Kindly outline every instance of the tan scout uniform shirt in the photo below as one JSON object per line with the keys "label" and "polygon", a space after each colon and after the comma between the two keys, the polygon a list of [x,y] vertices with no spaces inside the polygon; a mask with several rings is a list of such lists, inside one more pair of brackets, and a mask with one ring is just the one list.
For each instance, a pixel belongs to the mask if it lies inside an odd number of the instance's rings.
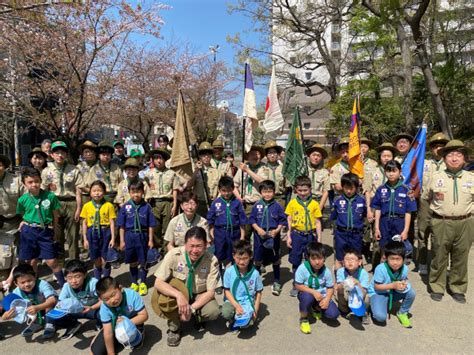
{"label": "tan scout uniform shirt", "polygon": [[[244,177],[243,184],[244,194],[243,198],[244,202],[250,203],[254,203],[260,200],[261,196],[258,190],[259,184],[254,181],[252,178],[250,183],[248,173],[244,173]],[[261,176],[265,179],[269,178],[267,174],[268,170],[264,165],[260,163],[257,168],[253,168],[253,170],[257,175]],[[234,178],[235,187],[238,189],[239,193],[241,192],[242,178],[242,172],[240,168]]]}
{"label": "tan scout uniform shirt", "polygon": [[393,159],[396,161],[400,163],[401,165],[403,161],[404,160],[406,155],[398,155]]}
{"label": "tan scout uniform shirt", "polygon": [[217,169],[221,177],[226,175],[232,177],[232,171],[231,166],[229,162],[223,160],[221,161],[216,161],[216,160],[212,158],[211,161],[211,165],[212,167]]}
{"label": "tan scout uniform shirt", "polygon": [[[211,203],[218,195],[218,183],[221,176],[219,170],[211,166],[203,167],[203,172],[205,181],[207,181],[207,189]],[[204,184],[202,178],[202,176],[199,172],[196,176],[194,187],[194,191],[198,197],[198,201],[206,201],[206,196],[204,190]]]}
{"label": "tan scout uniform shirt", "polygon": [[370,173],[364,174],[363,185],[363,192],[370,192],[370,196],[373,198],[377,189],[386,182],[386,176],[382,167],[378,166],[377,168],[373,169]]}
{"label": "tan scout uniform shirt", "polygon": [[179,180],[175,172],[165,167],[165,169],[161,170],[154,168],[149,169],[145,174],[145,180],[148,184],[150,189],[149,198],[173,198],[173,191],[179,189]]}
{"label": "tan scout uniform shirt", "polygon": [[286,180],[282,173],[283,169],[283,164],[282,164],[278,162],[274,165],[268,163],[265,165],[266,171],[265,173],[269,180],[271,180],[275,183],[276,187],[275,194],[278,195],[283,195],[286,189]]}
{"label": "tan scout uniform shirt", "polygon": [[[436,214],[447,217],[460,216],[464,216],[473,212],[474,190],[474,173],[466,171],[462,171],[461,175],[456,180],[457,190],[455,187],[454,178],[446,173],[446,169],[433,174],[430,184],[429,191],[430,209]],[[456,199],[456,190],[457,192],[457,202]]]}
{"label": "tan scout uniform shirt", "polygon": [[85,161],[83,161],[76,165],[82,175],[84,180],[85,180],[91,168],[96,164],[94,163],[90,165]]}
{"label": "tan scout uniform shirt", "polygon": [[378,163],[374,160],[370,158],[366,158],[365,160],[364,158],[364,176],[374,170],[378,167]]}
{"label": "tan scout uniform shirt", "polygon": [[175,247],[183,246],[185,242],[185,235],[188,230],[192,227],[198,226],[204,228],[206,232],[208,241],[210,240],[209,235],[209,230],[207,220],[199,215],[195,214],[194,218],[190,221],[187,220],[185,215],[182,213],[176,216],[169,222],[164,238],[165,241],[172,242]]}
{"label": "tan scout uniform shirt", "polygon": [[[218,261],[216,257],[210,253],[206,251],[195,272],[193,286],[193,294],[198,294],[221,287],[221,284],[219,272]],[[184,245],[173,249],[166,254],[163,260],[159,265],[155,273],[156,278],[166,282],[172,278],[176,278],[182,281],[186,284],[188,273],[188,269],[185,257],[185,250]]]}
{"label": "tan scout uniform shirt", "polygon": [[336,184],[340,184],[342,175],[343,175],[350,172],[348,166],[348,164],[344,162],[339,162],[333,166],[330,171],[329,176],[331,186]]}
{"label": "tan scout uniform shirt", "polygon": [[310,164],[308,164],[308,176],[311,180],[312,188],[312,196],[321,199],[323,192],[330,190],[330,183],[329,172],[327,169],[319,167],[315,168]]}
{"label": "tan scout uniform shirt", "polygon": [[431,179],[435,172],[442,171],[446,169],[446,166],[443,159],[437,161],[433,159],[428,159],[430,160],[425,160],[424,167],[423,175],[422,192],[421,198],[426,199],[428,198]]}
{"label": "tan scout uniform shirt", "polygon": [[[131,198],[129,192],[129,182],[127,178],[119,183],[118,188],[117,194],[114,200],[114,203],[118,204],[121,206],[124,204]],[[144,186],[144,198],[147,202],[151,197],[151,194],[149,186],[147,182],[142,179],[138,179],[138,180],[143,182]]]}
{"label": "tan scout uniform shirt", "polygon": [[117,193],[119,184],[123,179],[122,171],[118,165],[111,163],[108,169],[104,169],[100,163],[101,162],[97,162],[90,170],[85,180],[85,184],[89,187],[94,181],[99,180],[105,183],[106,187],[106,193]]}
{"label": "tan scout uniform shirt", "polygon": [[16,215],[16,207],[18,199],[26,190],[21,181],[21,178],[10,173],[5,172],[2,180],[0,180],[0,215],[5,217],[10,218]]}
{"label": "tan scout uniform shirt", "polygon": [[42,179],[42,183],[41,188],[45,190],[50,190],[59,198],[66,198],[71,199],[76,197],[76,189],[84,188],[84,181],[81,173],[74,165],[68,164],[64,164],[64,169],[60,169],[55,163],[49,165],[43,170],[41,175]]}

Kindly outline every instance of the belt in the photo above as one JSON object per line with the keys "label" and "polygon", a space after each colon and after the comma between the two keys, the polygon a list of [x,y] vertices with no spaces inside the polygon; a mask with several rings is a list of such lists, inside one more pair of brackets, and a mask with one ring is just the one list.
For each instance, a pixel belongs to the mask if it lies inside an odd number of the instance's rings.
{"label": "belt", "polygon": [[150,202],[172,202],[173,200],[173,198],[169,197],[165,197],[161,198],[152,198],[151,197]]}
{"label": "belt", "polygon": [[405,214],[395,214],[391,215],[387,214],[383,214],[382,217],[386,217],[401,218],[405,218]]}
{"label": "belt", "polygon": [[58,200],[61,201],[66,201],[64,202],[71,201],[75,201],[76,198],[74,197],[59,197],[58,195]]}
{"label": "belt", "polygon": [[432,218],[438,219],[453,220],[463,220],[468,218],[472,216],[472,213],[466,214],[468,215],[458,216],[443,216],[438,214],[434,212],[432,212]]}
{"label": "belt", "polygon": [[221,226],[215,225],[214,227],[219,229],[230,230],[228,231],[233,230],[240,230],[240,225],[232,226],[233,227],[222,225]]}
{"label": "belt", "polygon": [[340,231],[349,231],[358,233],[363,231],[364,230],[363,228],[359,229],[355,228],[348,228],[344,227],[336,226],[336,229]]}
{"label": "belt", "polygon": [[305,236],[313,235],[315,236],[317,235],[317,231],[315,230],[313,230],[305,232],[294,229],[292,230],[300,235]]}
{"label": "belt", "polygon": [[53,229],[53,225],[49,224],[50,225],[46,225],[43,227],[41,227],[41,224],[33,223],[31,223],[23,221],[23,224],[33,228],[46,229],[46,228]]}

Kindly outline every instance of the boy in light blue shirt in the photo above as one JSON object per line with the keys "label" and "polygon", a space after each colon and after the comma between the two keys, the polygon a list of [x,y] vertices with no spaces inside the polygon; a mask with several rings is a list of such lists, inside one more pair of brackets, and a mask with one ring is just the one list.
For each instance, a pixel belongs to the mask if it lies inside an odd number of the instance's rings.
{"label": "boy in light blue shirt", "polygon": [[245,240],[239,240],[233,243],[233,254],[234,264],[225,270],[224,277],[224,288],[226,300],[222,306],[222,316],[230,322],[230,329],[235,330],[233,321],[235,316],[241,316],[250,315],[250,319],[246,325],[246,327],[253,325],[257,318],[262,296],[263,286],[261,277],[257,269],[250,263],[252,256],[252,248],[250,242]]}
{"label": "boy in light blue shirt", "polygon": [[408,317],[408,313],[417,295],[408,280],[408,267],[404,264],[405,254],[405,247],[403,242],[391,241],[385,245],[384,250],[386,261],[376,267],[372,281],[369,288],[370,301],[373,318],[380,323],[385,323],[388,313],[392,308],[393,302],[402,301],[397,317],[404,328],[412,328],[411,322]]}
{"label": "boy in light blue shirt", "polygon": [[336,319],[340,313],[335,303],[331,300],[334,293],[334,282],[330,271],[325,265],[324,247],[321,243],[313,241],[306,246],[306,259],[297,269],[295,275],[295,288],[299,291],[298,293],[300,316],[300,330],[305,334],[311,334],[311,329],[308,317],[311,313],[317,319],[321,319],[321,312],[327,319]]}

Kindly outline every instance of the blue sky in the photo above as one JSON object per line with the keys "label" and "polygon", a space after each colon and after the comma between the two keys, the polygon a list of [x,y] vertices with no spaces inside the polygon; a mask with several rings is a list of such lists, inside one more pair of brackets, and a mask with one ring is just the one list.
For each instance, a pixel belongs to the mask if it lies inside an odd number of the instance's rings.
{"label": "blue sky", "polygon": [[[217,60],[223,60],[230,69],[236,68],[237,64],[234,60],[235,50],[226,40],[227,35],[233,35],[238,32],[242,34],[251,27],[251,21],[242,15],[237,13],[229,14],[227,10],[227,5],[230,1],[222,0],[162,0],[161,2],[171,6],[172,9],[161,12],[165,22],[161,32],[165,41],[175,39],[183,43],[189,43],[196,52],[201,53],[209,53],[209,46],[214,46],[218,44],[220,47],[217,56]],[[238,96],[229,101],[231,105],[231,111],[241,114],[243,97],[243,81],[231,83],[232,87],[242,87]],[[268,88],[260,86],[256,87],[257,105],[261,105],[265,101]],[[250,41],[254,41],[258,40],[258,36],[250,37],[245,38]]]}

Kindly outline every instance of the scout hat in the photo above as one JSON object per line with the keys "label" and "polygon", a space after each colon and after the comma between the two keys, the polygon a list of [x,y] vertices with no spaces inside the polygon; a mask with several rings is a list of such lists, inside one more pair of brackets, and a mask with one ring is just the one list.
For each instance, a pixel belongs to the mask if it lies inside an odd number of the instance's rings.
{"label": "scout hat", "polygon": [[212,148],[217,149],[224,149],[224,145],[222,139],[219,138],[215,140],[214,141],[212,144]]}
{"label": "scout hat", "polygon": [[344,137],[338,142],[337,147],[337,149],[339,149],[344,145],[348,145],[349,143],[349,137]]}
{"label": "scout hat", "polygon": [[129,168],[133,168],[140,169],[140,166],[137,159],[133,158],[128,158],[125,162],[123,166],[123,169]]}
{"label": "scout hat", "polygon": [[328,156],[328,154],[325,148],[321,145],[316,143],[306,149],[306,155],[309,156],[312,152],[317,151],[322,155],[323,159],[327,158]]}
{"label": "scout hat", "polygon": [[444,133],[440,132],[435,134],[429,139],[429,144],[430,146],[437,143],[444,144],[448,143],[449,141],[449,140]]}
{"label": "scout hat", "polygon": [[59,141],[54,141],[51,146],[51,151],[54,152],[56,150],[61,149],[67,151],[69,151],[68,147],[64,141],[63,141],[57,140]]}
{"label": "scout hat", "polygon": [[160,254],[158,250],[155,248],[150,248],[152,249],[148,249],[147,253],[146,264],[147,268],[149,268],[155,265],[159,262],[160,258]]}
{"label": "scout hat", "polygon": [[369,149],[373,149],[373,148],[375,144],[374,142],[366,137],[361,137],[360,140],[361,145],[362,143],[368,145],[369,147]]}
{"label": "scout hat", "polygon": [[263,243],[263,247],[267,249],[273,249],[274,247],[274,239],[271,237],[267,237],[269,238],[264,239]]}
{"label": "scout hat", "polygon": [[89,149],[95,151],[97,151],[97,144],[90,140],[86,140],[80,145],[79,146],[79,152],[80,150],[81,154],[84,149]]}
{"label": "scout hat", "polygon": [[414,137],[408,133],[407,132],[403,132],[397,135],[393,138],[393,142],[395,145],[398,141],[399,140],[403,138],[408,139],[410,143],[413,141]]}
{"label": "scout hat", "polygon": [[[167,314],[174,312],[178,307],[177,303],[175,298],[160,294],[156,288],[154,288],[151,299],[151,304],[154,311],[158,316],[163,317]],[[184,282],[176,278],[172,278],[169,282],[169,285],[173,287],[183,294],[187,301],[189,301],[189,297],[188,290]]]}
{"label": "scout hat", "polygon": [[463,153],[466,157],[469,153],[469,148],[460,140],[453,139],[448,142],[444,147],[440,149],[440,153],[443,157],[452,151],[459,151]]}
{"label": "scout hat", "polygon": [[6,156],[4,155],[0,155],[0,162],[2,162],[6,169],[7,168],[9,167],[11,163],[10,159]]}
{"label": "scout hat", "polygon": [[116,145],[122,145],[123,148],[125,145],[125,144],[124,140],[118,139],[120,140],[114,140],[112,146],[115,148]]}
{"label": "scout hat", "polygon": [[167,150],[163,149],[159,148],[161,149],[155,149],[150,151],[149,153],[151,157],[158,155],[162,156],[165,161],[166,161],[170,158],[170,154]]}
{"label": "scout hat", "polygon": [[97,149],[98,153],[108,153],[112,154],[114,153],[114,149],[112,145],[110,145],[110,142],[105,140],[99,142]]}
{"label": "scout hat", "polygon": [[42,151],[40,147],[35,147],[33,150],[28,153],[28,160],[29,160],[36,154],[40,154],[45,160],[49,157],[48,156],[45,152]]}
{"label": "scout hat", "polygon": [[210,153],[212,154],[213,150],[213,146],[208,142],[204,141],[199,146],[198,150],[199,154]]}
{"label": "scout hat", "polygon": [[388,150],[392,152],[394,156],[398,154],[398,150],[397,150],[392,143],[388,142],[384,142],[379,146],[374,149],[379,153],[385,150]]}
{"label": "scout hat", "polygon": [[267,154],[270,149],[275,149],[279,155],[283,151],[283,147],[279,146],[274,140],[270,140],[266,142],[263,148],[264,148],[265,154]]}
{"label": "scout hat", "polygon": [[264,151],[263,147],[255,145],[252,145],[249,151],[249,152],[245,153],[247,154],[251,151],[255,151],[259,152],[261,156],[260,158],[263,158],[265,155],[265,149]]}
{"label": "scout hat", "polygon": [[117,251],[117,250],[111,247],[110,246],[107,250],[106,257],[106,262],[111,263],[117,262],[119,260],[120,256],[120,255]]}
{"label": "scout hat", "polygon": [[139,149],[132,149],[130,153],[130,157],[132,158],[145,156],[144,155]]}
{"label": "scout hat", "polygon": [[130,349],[140,344],[142,340],[142,335],[133,322],[127,317],[121,316],[122,321],[116,325],[114,332],[115,333],[115,337],[119,343],[121,343],[125,348]]}
{"label": "scout hat", "polygon": [[73,297],[69,297],[62,300],[58,302],[54,309],[48,312],[47,316],[53,319],[59,319],[69,314],[75,314],[80,313],[84,310],[84,306],[82,304],[77,298]]}

